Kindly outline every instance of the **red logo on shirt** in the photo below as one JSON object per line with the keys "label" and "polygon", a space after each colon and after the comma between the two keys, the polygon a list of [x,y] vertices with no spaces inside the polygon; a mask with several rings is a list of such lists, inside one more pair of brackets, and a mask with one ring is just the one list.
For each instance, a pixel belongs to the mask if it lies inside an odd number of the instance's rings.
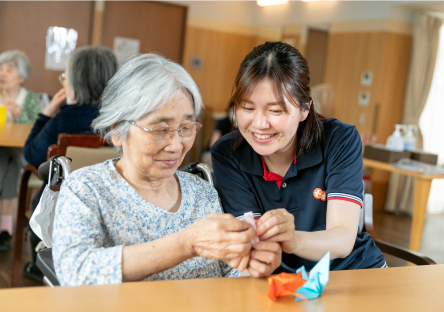
{"label": "red logo on shirt", "polygon": [[326,194],[324,190],[323,192],[320,188],[316,188],[313,192],[313,196],[317,199],[321,199],[322,201],[326,201]]}

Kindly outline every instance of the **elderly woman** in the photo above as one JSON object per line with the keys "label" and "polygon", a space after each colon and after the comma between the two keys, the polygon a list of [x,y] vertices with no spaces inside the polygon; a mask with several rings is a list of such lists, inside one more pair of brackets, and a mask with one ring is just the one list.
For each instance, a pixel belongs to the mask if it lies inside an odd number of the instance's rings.
{"label": "elderly woman", "polygon": [[[43,97],[43,102],[37,93],[28,90],[22,86],[25,81],[29,76],[30,68],[29,60],[25,53],[17,50],[12,50],[0,53],[0,119],[3,124],[5,120],[20,123],[33,123],[41,109],[41,102],[47,104],[47,96]],[[0,196],[1,200],[0,209],[0,252],[7,252],[10,248],[10,241],[13,231],[13,207],[16,202],[18,179],[20,170],[26,163],[23,157],[23,152],[21,148],[3,147],[0,150]]]}
{"label": "elderly woman", "polygon": [[[146,54],[136,56],[127,61],[109,83],[104,93],[99,117],[93,122],[94,128],[122,154],[121,158],[111,160],[73,172],[62,185],[56,211],[53,238],[53,253],[55,270],[61,285],[104,284],[115,284],[124,281],[176,279],[237,276],[247,267],[244,273],[259,276],[271,273],[280,263],[280,249],[278,243],[258,242],[251,251],[254,232],[246,222],[222,213],[216,191],[210,184],[193,175],[177,170],[192,145],[201,125],[195,120],[203,106],[197,85],[182,67],[155,54]],[[224,261],[240,270],[231,269]]]}
{"label": "elderly woman", "polygon": [[[78,134],[92,133],[91,123],[98,115],[99,100],[107,83],[117,70],[117,61],[111,50],[105,47],[94,47],[86,46],[72,51],[68,60],[66,70],[59,78],[63,87],[53,98],[51,102],[37,119],[24,147],[24,156],[29,163],[37,167],[46,160],[47,152],[49,146],[57,143],[59,133]],[[33,261],[25,266],[24,275],[40,281],[43,277],[35,264],[35,253],[34,248],[40,240],[33,232],[31,238],[31,251],[33,255]]]}
{"label": "elderly woman", "polygon": [[59,78],[63,88],[57,92],[50,103],[38,118],[26,142],[24,149],[24,156],[29,163],[37,167],[46,160],[47,150],[50,145],[57,143],[57,138],[60,133],[78,134],[88,133],[92,133],[91,124],[93,119],[97,117],[99,100],[106,85],[109,80],[115,73],[117,69],[117,62],[113,53],[107,47],[94,47],[86,46],[72,51],[69,57],[66,70]]}

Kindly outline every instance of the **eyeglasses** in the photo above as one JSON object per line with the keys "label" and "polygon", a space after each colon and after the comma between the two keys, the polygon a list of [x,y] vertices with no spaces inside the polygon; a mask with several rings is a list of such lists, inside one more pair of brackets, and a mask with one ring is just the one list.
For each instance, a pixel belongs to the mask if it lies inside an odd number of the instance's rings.
{"label": "eyeglasses", "polygon": [[58,78],[58,79],[62,86],[64,85],[64,81],[66,78],[66,77],[65,73],[61,73]]}
{"label": "eyeglasses", "polygon": [[133,121],[127,120],[130,124],[135,126],[141,129],[146,132],[150,133],[152,137],[159,141],[167,139],[168,134],[171,138],[176,130],[181,137],[190,137],[195,134],[201,129],[202,125],[198,122],[194,122],[188,123],[177,129],[171,127],[166,125],[157,126],[151,129],[147,129],[137,124]]}

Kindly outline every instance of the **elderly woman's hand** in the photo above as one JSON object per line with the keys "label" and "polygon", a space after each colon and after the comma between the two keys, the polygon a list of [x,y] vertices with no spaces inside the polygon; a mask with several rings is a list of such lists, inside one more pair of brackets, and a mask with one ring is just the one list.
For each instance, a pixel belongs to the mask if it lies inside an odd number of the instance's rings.
{"label": "elderly woman's hand", "polygon": [[19,117],[20,117],[21,113],[21,107],[17,104],[14,102],[10,100],[6,100],[4,104],[6,108],[12,115],[15,119]]}
{"label": "elderly woman's hand", "polygon": [[225,261],[246,256],[250,251],[252,246],[251,241],[254,236],[254,230],[244,221],[239,220],[228,214],[211,214],[199,220],[187,229],[189,244],[195,255],[203,257]]}
{"label": "elderly woman's hand", "polygon": [[257,225],[256,234],[260,239],[261,241],[276,242],[280,243],[282,250],[287,253],[294,253],[296,241],[295,237],[295,233],[294,216],[285,209],[275,209],[266,212],[257,222],[256,225]]}
{"label": "elderly woman's hand", "polygon": [[45,109],[43,112],[43,115],[53,118],[60,110],[60,106],[65,103],[66,103],[66,96],[64,88],[63,88],[57,92],[54,96],[49,104]]}

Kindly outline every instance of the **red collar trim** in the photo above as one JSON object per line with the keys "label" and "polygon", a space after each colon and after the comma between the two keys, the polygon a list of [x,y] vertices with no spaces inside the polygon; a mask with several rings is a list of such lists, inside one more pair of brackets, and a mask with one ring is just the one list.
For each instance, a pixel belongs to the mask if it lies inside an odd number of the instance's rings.
{"label": "red collar trim", "polygon": [[[284,178],[279,175],[269,171],[268,170],[264,161],[263,157],[261,155],[261,159],[263,167],[264,173],[263,177],[265,181],[274,181],[278,182],[278,181],[282,182],[283,179]],[[295,152],[294,161],[293,163],[296,164],[296,150]]]}

